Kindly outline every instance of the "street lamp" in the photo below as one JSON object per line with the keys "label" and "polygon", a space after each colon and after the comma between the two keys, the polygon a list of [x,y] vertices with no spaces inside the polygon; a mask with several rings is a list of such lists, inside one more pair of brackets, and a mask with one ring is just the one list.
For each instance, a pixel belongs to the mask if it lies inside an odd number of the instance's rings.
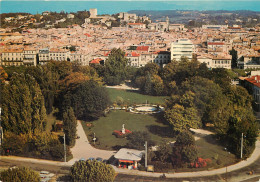
{"label": "street lamp", "polygon": [[95,138],[95,134],[94,132],[93,142],[94,140],[94,144],[95,146],[96,136]]}

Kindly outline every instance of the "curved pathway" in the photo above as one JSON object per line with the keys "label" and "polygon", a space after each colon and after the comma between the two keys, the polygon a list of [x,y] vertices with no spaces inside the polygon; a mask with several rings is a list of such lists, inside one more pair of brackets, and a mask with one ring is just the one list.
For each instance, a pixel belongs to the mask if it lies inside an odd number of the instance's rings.
{"label": "curved pathway", "polygon": [[110,151],[97,149],[91,146],[86,135],[82,125],[80,121],[78,121],[77,130],[77,135],[81,137],[80,138],[76,140],[75,146],[71,149],[71,151],[73,155],[73,159],[68,162],[68,163],[72,165],[73,164],[78,160],[82,158],[83,158],[87,159],[91,157],[95,158],[100,157],[104,159],[108,159],[117,152],[115,151]]}

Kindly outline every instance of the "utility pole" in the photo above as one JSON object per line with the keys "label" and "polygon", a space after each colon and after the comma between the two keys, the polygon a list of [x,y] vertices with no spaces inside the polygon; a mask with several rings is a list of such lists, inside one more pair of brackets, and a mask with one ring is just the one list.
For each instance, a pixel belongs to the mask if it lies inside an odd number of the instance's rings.
{"label": "utility pole", "polygon": [[66,145],[65,136],[65,132],[64,134],[64,162],[66,162]]}
{"label": "utility pole", "polygon": [[145,141],[145,168],[147,168],[147,141]]}
{"label": "utility pole", "polygon": [[241,143],[241,160],[243,156],[243,134],[242,132]]}
{"label": "utility pole", "polygon": [[[1,109],[2,109],[0,106],[0,138],[1,136],[0,141],[0,148],[2,146],[3,142],[3,129],[1,125]],[[1,156],[1,152],[0,154]]]}

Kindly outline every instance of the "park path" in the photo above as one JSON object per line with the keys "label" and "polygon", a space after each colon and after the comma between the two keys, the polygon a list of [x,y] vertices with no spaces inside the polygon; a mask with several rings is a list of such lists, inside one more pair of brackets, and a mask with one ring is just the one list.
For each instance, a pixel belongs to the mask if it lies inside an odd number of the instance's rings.
{"label": "park path", "polygon": [[95,158],[100,157],[104,159],[108,159],[113,155],[114,155],[116,151],[110,151],[97,149],[91,146],[86,135],[82,125],[80,121],[76,121],[78,122],[77,127],[77,135],[81,137],[80,138],[76,140],[75,146],[72,149],[71,147],[71,151],[73,155],[73,159],[68,162],[68,163],[72,165],[73,164],[78,160],[82,158],[83,158],[87,159],[91,157]]}
{"label": "park path", "polygon": [[105,86],[108,88],[122,89],[127,90],[139,90],[139,88],[137,88],[131,87],[127,85],[124,83],[124,84],[112,86]]}

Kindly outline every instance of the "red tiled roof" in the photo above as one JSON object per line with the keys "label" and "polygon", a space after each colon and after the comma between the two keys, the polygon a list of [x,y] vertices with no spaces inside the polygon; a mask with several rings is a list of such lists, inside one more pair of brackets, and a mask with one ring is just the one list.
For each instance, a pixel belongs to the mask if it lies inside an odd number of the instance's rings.
{"label": "red tiled roof", "polygon": [[91,37],[91,35],[87,33],[83,34],[88,37]]}
{"label": "red tiled roof", "polygon": [[245,80],[256,86],[260,88],[260,75],[255,75],[257,76],[253,76],[249,78],[246,78]]}
{"label": "red tiled roof", "polygon": [[138,46],[136,49],[136,51],[144,51],[148,52],[149,48],[149,46]]}
{"label": "red tiled roof", "polygon": [[107,51],[109,52],[105,52],[104,55],[105,57],[109,56],[109,55],[111,51]]}
{"label": "red tiled roof", "polygon": [[128,56],[135,57],[139,57],[141,55],[135,52],[130,52],[132,53],[126,53],[125,56],[127,57]]}
{"label": "red tiled roof", "polygon": [[222,42],[208,42],[208,45],[224,45],[224,43]]}
{"label": "red tiled roof", "polygon": [[100,58],[95,58],[97,59],[93,59],[90,63],[91,64],[100,64],[100,60],[101,61],[103,60]]}
{"label": "red tiled roof", "polygon": [[145,25],[142,23],[128,23],[128,25]]}

